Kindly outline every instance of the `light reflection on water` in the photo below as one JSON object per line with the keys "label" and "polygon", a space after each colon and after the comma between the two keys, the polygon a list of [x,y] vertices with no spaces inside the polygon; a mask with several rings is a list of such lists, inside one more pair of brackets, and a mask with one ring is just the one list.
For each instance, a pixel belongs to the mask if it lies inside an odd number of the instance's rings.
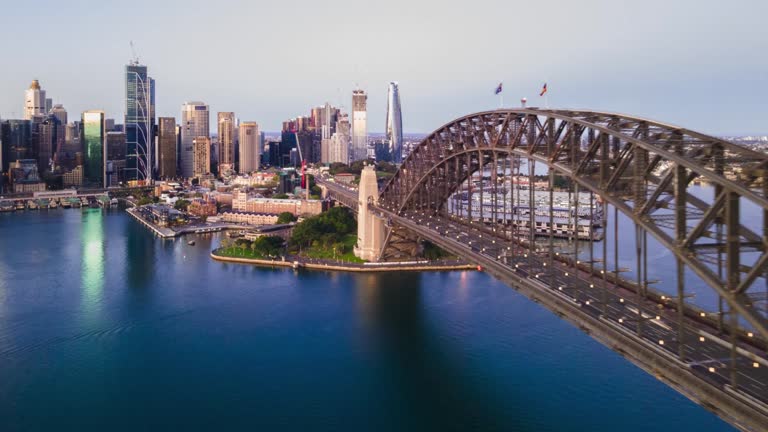
{"label": "light reflection on water", "polygon": [[82,305],[86,317],[93,318],[97,316],[101,306],[105,277],[105,252],[103,218],[100,210],[92,209],[83,212],[83,220],[81,233],[82,255],[81,279],[82,295]]}

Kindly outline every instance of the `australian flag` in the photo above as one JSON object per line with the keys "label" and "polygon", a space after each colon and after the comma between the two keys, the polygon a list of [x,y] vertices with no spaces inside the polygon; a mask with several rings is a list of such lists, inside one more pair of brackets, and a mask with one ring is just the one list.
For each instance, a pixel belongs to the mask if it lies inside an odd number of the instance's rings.
{"label": "australian flag", "polygon": [[504,83],[499,83],[499,84],[495,90],[495,93],[493,94],[497,95],[501,93],[502,91],[502,84]]}

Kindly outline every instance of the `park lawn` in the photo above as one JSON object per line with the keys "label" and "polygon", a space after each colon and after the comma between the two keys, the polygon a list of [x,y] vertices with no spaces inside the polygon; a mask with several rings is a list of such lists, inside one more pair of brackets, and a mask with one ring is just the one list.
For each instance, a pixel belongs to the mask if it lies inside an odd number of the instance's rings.
{"label": "park lawn", "polygon": [[243,249],[235,246],[231,246],[227,248],[220,248],[216,249],[215,253],[221,256],[239,258],[262,259],[273,259],[269,257],[264,255],[258,251],[254,252],[252,249],[248,248]]}
{"label": "park lawn", "polygon": [[336,254],[334,257],[334,251],[332,247],[327,248],[322,246],[315,247],[311,247],[302,251],[302,255],[303,255],[309,258],[328,259],[356,263],[364,263],[365,261],[355,256],[353,250],[357,242],[357,234],[348,234],[344,239],[342,243],[346,246],[347,252],[343,254]]}

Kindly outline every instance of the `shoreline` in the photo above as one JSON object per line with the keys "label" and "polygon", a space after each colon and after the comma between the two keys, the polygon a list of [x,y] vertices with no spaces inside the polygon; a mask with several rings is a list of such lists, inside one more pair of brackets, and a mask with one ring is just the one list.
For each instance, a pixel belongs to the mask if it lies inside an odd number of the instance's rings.
{"label": "shoreline", "polygon": [[353,265],[346,265],[342,263],[337,263],[333,264],[296,261],[269,260],[252,258],[244,258],[228,257],[215,254],[215,250],[210,253],[211,258],[216,261],[243,264],[247,264],[265,267],[301,268],[313,270],[337,271],[362,273],[381,272],[412,271],[439,271],[478,270],[477,265],[463,264],[444,265],[425,263],[427,264],[419,264],[376,263],[367,268],[365,264]]}

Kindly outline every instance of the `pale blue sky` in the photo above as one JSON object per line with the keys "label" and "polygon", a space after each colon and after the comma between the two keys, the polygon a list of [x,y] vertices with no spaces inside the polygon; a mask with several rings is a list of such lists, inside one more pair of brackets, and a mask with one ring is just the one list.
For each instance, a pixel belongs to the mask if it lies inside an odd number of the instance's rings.
{"label": "pale blue sky", "polygon": [[531,105],[544,105],[538,93],[542,83],[548,81],[550,107],[591,108],[640,115],[715,134],[768,133],[768,0],[753,0],[536,1],[480,0],[469,2],[425,1],[246,1],[232,0],[144,1],[35,1],[4,0],[0,15],[0,117],[21,117],[24,91],[35,77],[56,103],[63,103],[73,118],[86,109],[102,109],[117,120],[123,116],[123,68],[130,57],[129,40],[133,40],[141,60],[157,80],[158,115],[178,117],[183,101],[203,100],[213,111],[234,111],[241,120],[257,121],[265,131],[279,130],[281,120],[308,113],[310,107],[327,101],[348,107],[355,82],[369,92],[369,131],[383,131],[387,81],[400,82],[405,132],[429,132],[456,117],[476,111],[499,107],[492,90],[503,79],[505,105],[517,105],[521,96],[527,96]]}

